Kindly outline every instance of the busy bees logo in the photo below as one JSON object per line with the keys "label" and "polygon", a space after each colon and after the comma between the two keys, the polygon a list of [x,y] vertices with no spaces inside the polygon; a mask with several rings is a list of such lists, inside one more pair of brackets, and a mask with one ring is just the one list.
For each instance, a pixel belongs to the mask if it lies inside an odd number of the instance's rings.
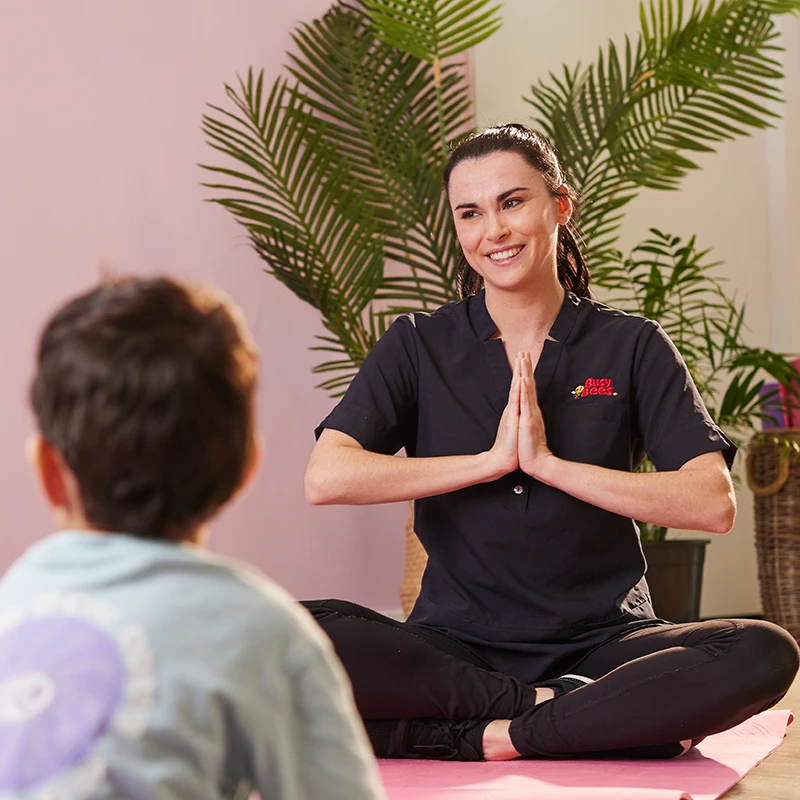
{"label": "busy bees logo", "polygon": [[575,399],[594,395],[617,396],[617,392],[614,390],[612,378],[587,378],[584,383],[577,386],[571,393]]}

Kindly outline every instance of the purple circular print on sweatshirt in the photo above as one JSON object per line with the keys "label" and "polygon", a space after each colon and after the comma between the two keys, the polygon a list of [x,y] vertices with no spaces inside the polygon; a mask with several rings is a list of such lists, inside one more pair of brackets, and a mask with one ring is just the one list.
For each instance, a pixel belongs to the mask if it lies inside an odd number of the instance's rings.
{"label": "purple circular print on sweatshirt", "polygon": [[30,787],[80,763],[107,728],[123,694],[125,667],[121,653],[113,638],[97,627],[81,620],[65,617],[49,617],[22,622],[0,635],[0,790],[20,790]]}

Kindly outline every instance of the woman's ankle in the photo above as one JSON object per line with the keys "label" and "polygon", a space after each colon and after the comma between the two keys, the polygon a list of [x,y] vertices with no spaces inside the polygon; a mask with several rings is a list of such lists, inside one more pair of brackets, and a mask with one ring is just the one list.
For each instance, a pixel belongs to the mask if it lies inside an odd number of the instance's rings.
{"label": "woman's ankle", "polygon": [[518,758],[521,754],[514,748],[509,735],[510,720],[494,720],[485,728],[482,743],[483,754],[486,761],[503,761]]}

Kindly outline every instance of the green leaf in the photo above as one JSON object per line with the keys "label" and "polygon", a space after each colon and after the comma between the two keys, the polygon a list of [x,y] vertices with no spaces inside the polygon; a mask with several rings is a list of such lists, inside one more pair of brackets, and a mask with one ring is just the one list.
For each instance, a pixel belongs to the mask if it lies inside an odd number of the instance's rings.
{"label": "green leaf", "polygon": [[[462,66],[453,62],[444,66],[437,86],[433,66],[378,39],[369,16],[359,4],[343,2],[334,5],[322,18],[295,28],[288,69],[294,83],[279,78],[268,92],[263,75],[251,71],[234,86],[226,86],[228,105],[210,107],[202,122],[208,143],[223,163],[203,165],[212,178],[205,185],[212,193],[211,201],[227,209],[247,229],[252,247],[272,274],[303,300],[318,308],[329,334],[322,346],[336,349],[340,357],[319,366],[333,377],[322,385],[338,393],[340,376],[350,376],[397,312],[433,308],[454,299],[455,239],[448,209],[441,189],[442,151],[439,136],[449,140],[468,129],[470,122],[470,98]],[[481,3],[449,1],[444,6],[443,30],[456,42],[480,15]]]}
{"label": "green leaf", "polygon": [[698,166],[688,154],[713,151],[717,142],[769,125],[776,113],[764,103],[779,98],[780,66],[772,57],[776,32],[772,15],[800,10],[798,1],[773,3],[760,0],[722,0],[685,9],[682,3],[662,2],[639,6],[641,30],[635,44],[625,39],[625,59],[621,59],[616,45],[611,41],[594,65],[563,69],[563,78],[551,77],[531,87],[531,97],[524,98],[534,107],[536,125],[548,136],[588,203],[582,226],[587,244],[585,255],[593,267],[609,265],[617,228],[607,221],[643,187],[665,190],[677,188],[685,175]]}
{"label": "green leaf", "polygon": [[[210,149],[222,163],[206,164],[210,197],[246,227],[252,246],[269,270],[299,297],[319,309],[327,332],[316,347],[332,355],[317,367],[329,392],[342,392],[371,345],[398,313],[432,309],[453,299],[457,245],[440,181],[448,144],[471,127],[470,97],[461,64],[440,62],[489,36],[499,25],[499,5],[480,0],[347,0],[333,4],[324,17],[296,28],[287,67],[293,83],[280,79],[267,91],[263,74],[250,73],[235,86],[228,86],[226,107],[210,107],[202,123]],[[696,165],[696,154],[712,152],[718,143],[769,125],[774,118],[781,74],[773,15],[800,10],[800,0],[711,0],[705,3],[661,0],[640,6],[641,34],[604,47],[593,64],[562,67],[532,88],[530,99],[540,130],[550,139],[584,198],[582,221],[585,250],[598,286],[628,303],[631,310],[658,318],[675,339],[710,406],[736,426],[755,419],[759,383],[767,373],[786,381],[790,368],[784,356],[745,346],[744,307],[726,294],[706,250],[656,230],[626,259],[616,247],[626,208],[644,187],[673,191]]]}
{"label": "green leaf", "polygon": [[759,393],[766,375],[787,385],[797,374],[785,355],[761,348],[750,347],[746,342],[745,307],[724,291],[724,279],[715,273],[719,263],[708,259],[710,250],[697,250],[694,236],[685,242],[677,236],[651,229],[651,237],[633,249],[629,257],[609,269],[606,284],[610,294],[607,302],[630,313],[642,314],[659,322],[678,348],[714,419],[734,434],[753,429],[761,414],[761,398]]}
{"label": "green leaf", "polygon": [[385,43],[429,63],[456,55],[485,40],[500,27],[499,4],[491,5],[489,0],[384,0],[364,0],[364,4],[372,19],[378,37]]}

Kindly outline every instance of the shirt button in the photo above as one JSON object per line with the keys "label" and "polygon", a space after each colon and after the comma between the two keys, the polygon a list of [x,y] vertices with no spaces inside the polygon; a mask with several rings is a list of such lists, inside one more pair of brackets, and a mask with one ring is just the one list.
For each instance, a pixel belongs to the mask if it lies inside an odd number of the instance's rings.
{"label": "shirt button", "polygon": [[519,494],[523,493],[524,489],[522,485],[516,485],[513,490],[515,494],[519,495]]}

